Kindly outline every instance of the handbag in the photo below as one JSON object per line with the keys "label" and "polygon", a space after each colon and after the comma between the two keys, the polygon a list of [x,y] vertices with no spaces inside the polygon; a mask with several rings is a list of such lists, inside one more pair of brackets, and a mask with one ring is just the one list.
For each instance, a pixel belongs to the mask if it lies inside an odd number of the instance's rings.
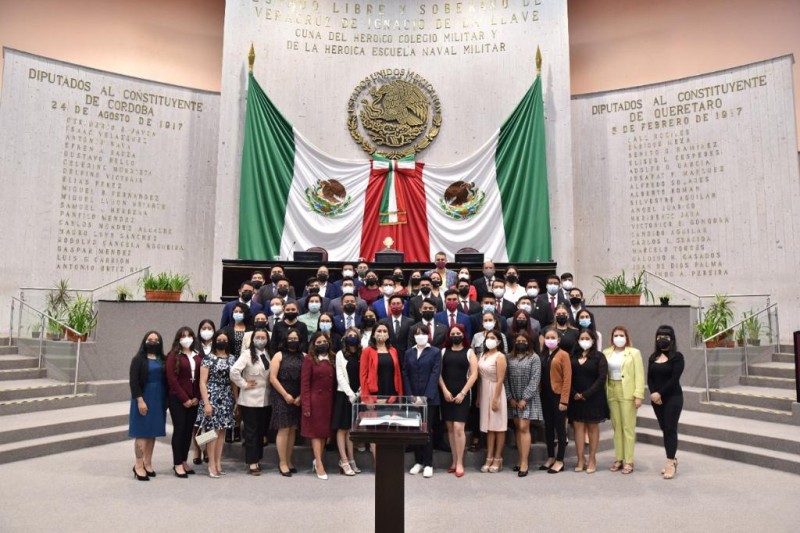
{"label": "handbag", "polygon": [[203,446],[217,439],[219,434],[214,430],[210,429],[203,431],[203,427],[201,426],[196,435],[195,439],[198,446]]}

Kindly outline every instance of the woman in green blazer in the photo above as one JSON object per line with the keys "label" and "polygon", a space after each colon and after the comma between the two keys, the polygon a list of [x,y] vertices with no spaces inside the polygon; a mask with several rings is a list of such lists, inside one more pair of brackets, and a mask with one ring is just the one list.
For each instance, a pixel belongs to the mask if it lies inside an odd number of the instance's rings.
{"label": "woman in green blazer", "polygon": [[645,375],[641,352],[637,349],[632,347],[629,333],[624,326],[617,326],[612,330],[611,345],[603,351],[608,363],[608,375],[606,385],[607,396],[614,435],[615,463],[609,468],[613,472],[621,470],[623,474],[633,473],[635,435],[637,412],[644,398]]}

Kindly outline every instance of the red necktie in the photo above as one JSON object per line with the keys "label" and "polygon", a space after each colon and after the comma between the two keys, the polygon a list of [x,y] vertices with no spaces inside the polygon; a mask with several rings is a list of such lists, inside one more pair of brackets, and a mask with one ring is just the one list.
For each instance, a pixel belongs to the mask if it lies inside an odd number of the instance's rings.
{"label": "red necktie", "polygon": [[432,322],[428,324],[429,334],[429,341],[432,341],[433,337],[433,322]]}
{"label": "red necktie", "polygon": [[450,316],[450,327],[452,328],[456,323],[455,313],[451,313]]}
{"label": "red necktie", "polygon": [[551,310],[554,314],[555,310],[555,296],[550,295],[550,304]]}
{"label": "red necktie", "polygon": [[468,300],[464,300],[462,301],[463,309],[464,313],[469,313],[469,307]]}

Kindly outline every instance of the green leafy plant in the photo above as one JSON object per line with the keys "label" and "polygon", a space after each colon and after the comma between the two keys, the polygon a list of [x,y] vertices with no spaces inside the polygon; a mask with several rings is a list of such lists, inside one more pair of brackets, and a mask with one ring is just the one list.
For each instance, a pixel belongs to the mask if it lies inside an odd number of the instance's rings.
{"label": "green leafy plant", "polygon": [[207,302],[208,297],[208,293],[206,292],[199,292],[196,294],[198,302],[204,303]]}
{"label": "green leafy plant", "polygon": [[50,317],[47,321],[47,328],[48,338],[55,340],[60,339],[62,334],[62,325],[58,322],[64,322],[74,296],[71,292],[69,287],[69,283],[67,279],[62,278],[56,285],[54,289],[48,292],[46,298],[46,303],[44,313]]}
{"label": "green leafy plant", "polygon": [[743,315],[745,321],[743,324],[743,329],[745,330],[748,343],[752,345],[756,345],[760,344],[760,338],[764,330],[764,326],[758,316],[751,310],[750,312]]}
{"label": "green leafy plant", "polygon": [[[732,300],[725,295],[717,294],[701,320],[695,326],[695,331],[701,342],[726,330],[730,326],[734,319],[733,304]],[[714,341],[722,341],[727,335],[715,337]]]}
{"label": "green leafy plant", "polygon": [[88,334],[96,327],[97,321],[97,313],[94,309],[92,300],[86,297],[78,296],[69,307],[66,319],[66,325],[79,333],[84,335]]}
{"label": "green leafy plant", "polygon": [[595,276],[601,287],[601,293],[608,295],[644,295],[647,301],[654,301],[653,293],[647,287],[644,281],[645,275],[644,270],[627,280],[624,269],[619,275],[612,277],[605,278],[600,276]]}
{"label": "green leafy plant", "polygon": [[127,287],[123,286],[118,286],[116,289],[116,297],[117,301],[125,301],[133,298],[133,294]]}
{"label": "green leafy plant", "polygon": [[187,287],[190,280],[190,276],[182,274],[167,272],[160,272],[156,274],[146,274],[139,282],[145,290],[177,291],[182,292]]}

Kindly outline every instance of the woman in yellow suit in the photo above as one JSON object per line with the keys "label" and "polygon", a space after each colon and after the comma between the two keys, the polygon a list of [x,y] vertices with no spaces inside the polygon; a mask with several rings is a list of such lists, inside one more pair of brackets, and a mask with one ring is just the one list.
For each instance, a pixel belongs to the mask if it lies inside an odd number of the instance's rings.
{"label": "woman in yellow suit", "polygon": [[615,463],[609,468],[613,473],[620,470],[624,474],[633,473],[635,435],[637,412],[644,398],[645,375],[641,352],[632,346],[630,336],[626,328],[618,325],[612,331],[611,345],[603,351],[608,363],[608,374],[606,388],[607,396],[614,435]]}

